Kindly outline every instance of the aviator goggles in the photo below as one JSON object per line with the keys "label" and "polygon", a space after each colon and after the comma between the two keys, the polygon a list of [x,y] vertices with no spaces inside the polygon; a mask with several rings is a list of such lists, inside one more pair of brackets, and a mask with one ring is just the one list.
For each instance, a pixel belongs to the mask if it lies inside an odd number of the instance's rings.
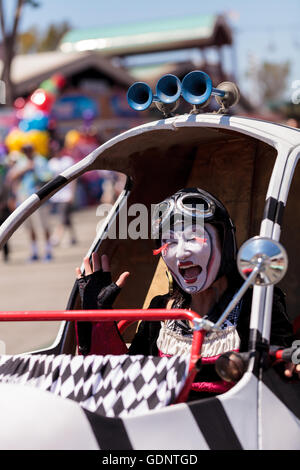
{"label": "aviator goggles", "polygon": [[173,229],[177,226],[183,227],[187,225],[198,225],[203,224],[213,218],[216,208],[215,202],[211,199],[202,194],[195,192],[187,192],[175,195],[156,205],[153,212],[152,221],[152,237],[157,239],[161,238],[162,232],[167,229]]}

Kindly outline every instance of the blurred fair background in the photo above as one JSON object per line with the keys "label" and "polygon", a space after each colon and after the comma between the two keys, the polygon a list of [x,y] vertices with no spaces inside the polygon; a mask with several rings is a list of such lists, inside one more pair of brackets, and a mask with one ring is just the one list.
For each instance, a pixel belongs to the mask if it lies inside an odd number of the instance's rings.
{"label": "blurred fair background", "polygon": [[[139,114],[128,107],[126,93],[129,86],[140,79],[153,87],[164,73],[173,73],[181,79],[191,70],[202,69],[211,76],[214,86],[225,80],[235,80],[241,91],[241,100],[235,111],[244,116],[256,117],[297,127],[299,123],[300,81],[300,0],[269,0],[246,2],[232,0],[229,7],[226,1],[202,2],[191,0],[186,4],[178,0],[150,0],[111,1],[89,0],[84,3],[78,0],[1,0],[0,5],[0,211],[1,224],[20,202],[48,180],[85,156],[96,147],[123,131],[147,121],[159,118],[158,112],[152,109]],[[22,226],[13,236],[1,255],[0,264],[1,286],[1,310],[48,309],[64,309],[74,281],[74,268],[79,265],[94,237],[97,223],[96,208],[102,202],[114,202],[124,183],[124,176],[96,170],[81,177],[74,186],[47,205],[45,213],[39,215],[31,226]],[[56,334],[57,324],[13,325],[6,323],[1,325],[0,339],[5,340],[8,352],[18,352],[49,344]],[[181,113],[187,111],[182,103]]]}

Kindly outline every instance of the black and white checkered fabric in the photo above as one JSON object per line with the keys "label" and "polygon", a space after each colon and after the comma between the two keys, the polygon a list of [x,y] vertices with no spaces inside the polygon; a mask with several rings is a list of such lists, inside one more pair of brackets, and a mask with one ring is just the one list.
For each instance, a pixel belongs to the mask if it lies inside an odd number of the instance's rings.
{"label": "black and white checkered fabric", "polygon": [[154,409],[159,409],[173,402],[181,390],[186,379],[188,366],[188,358],[177,356],[168,358],[120,355],[95,356],[45,355],[0,356],[0,382],[32,386],[65,398],[75,400],[84,408],[94,413],[110,417],[121,417],[129,415],[138,415]]}

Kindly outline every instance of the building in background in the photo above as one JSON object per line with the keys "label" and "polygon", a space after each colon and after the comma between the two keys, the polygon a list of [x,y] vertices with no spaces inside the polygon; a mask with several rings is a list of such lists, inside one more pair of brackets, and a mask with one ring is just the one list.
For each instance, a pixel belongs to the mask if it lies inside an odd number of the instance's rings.
{"label": "building in background", "polygon": [[15,85],[15,98],[20,97],[26,98],[46,80],[57,73],[64,76],[66,80],[66,85],[56,101],[52,111],[52,115],[59,133],[63,135],[69,130],[81,126],[84,121],[93,122],[101,132],[116,133],[135,124],[136,113],[128,107],[126,96],[127,89],[134,82],[134,78],[130,76],[126,70],[113,64],[112,61],[95,52],[76,52],[67,54],[60,51],[55,51],[35,54],[17,55],[14,60],[12,70],[12,78]]}
{"label": "building in background", "polygon": [[[175,61],[189,62],[191,57],[195,57],[198,53],[198,61],[209,71],[210,64],[206,53],[213,48],[216,53],[216,62],[212,72],[216,74],[216,80],[225,79],[223,50],[225,46],[232,46],[233,42],[231,29],[223,16],[208,15],[194,16],[143,22],[118,26],[103,27],[98,29],[73,30],[65,34],[60,45],[60,50],[64,52],[85,51],[97,51],[106,57],[112,59],[119,58],[130,69],[129,57],[143,57],[145,61],[171,63]],[[162,57],[158,55],[162,53],[170,53]],[[202,58],[199,60],[199,53]]]}
{"label": "building in background", "polygon": [[[59,132],[64,135],[69,129],[80,126],[85,120],[93,123],[106,139],[126,129],[158,116],[157,111],[152,109],[138,114],[129,108],[126,97],[127,88],[135,81],[145,81],[154,89],[158,79],[166,73],[176,74],[181,80],[190,70],[199,69],[205,71],[211,76],[214,86],[225,80],[234,80],[236,66],[232,30],[222,15],[206,15],[145,22],[83,30],[72,30],[64,35],[57,51],[15,56],[12,68],[12,79],[15,85],[15,97],[28,97],[44,80],[57,73],[62,74],[66,79],[67,84],[53,109],[53,117],[58,125]],[[248,113],[252,108],[243,96],[241,100],[242,111]],[[187,111],[183,105],[179,112]]]}
{"label": "building in background", "polygon": [[[235,73],[236,63],[232,32],[230,26],[222,15],[198,15],[184,17],[142,22],[127,25],[78,30],[73,30],[66,33],[60,44],[60,50],[66,53],[72,53],[80,51],[96,51],[104,57],[108,58],[114,63],[126,69],[130,75],[138,81],[146,81],[155,91],[155,86],[159,78],[163,75],[169,73],[176,75],[181,79],[192,70],[199,69],[204,71],[211,76],[214,86],[225,80],[235,80]],[[242,106],[244,111],[250,110],[251,106],[242,96]],[[188,108],[182,105],[178,112],[186,112]],[[225,55],[229,57],[229,64],[225,59]],[[151,110],[143,116],[153,114]]]}

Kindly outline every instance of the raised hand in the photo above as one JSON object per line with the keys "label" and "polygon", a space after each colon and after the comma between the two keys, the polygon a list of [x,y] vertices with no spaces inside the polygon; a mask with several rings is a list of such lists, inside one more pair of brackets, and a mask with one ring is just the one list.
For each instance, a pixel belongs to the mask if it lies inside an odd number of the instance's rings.
{"label": "raised hand", "polygon": [[[116,282],[112,282],[111,276],[109,259],[106,254],[101,256],[101,262],[97,253],[92,253],[92,260],[91,264],[88,256],[83,259],[84,270],[83,274],[78,266],[76,269],[77,282],[81,299],[82,307],[84,310],[97,309],[111,309],[114,302],[130,273],[125,271],[120,275]],[[127,352],[127,348],[120,335],[115,322],[96,322],[92,324],[91,322],[77,322],[76,326],[79,350],[79,353],[85,355],[90,353],[99,354],[123,354]]]}
{"label": "raised hand", "polygon": [[130,273],[126,271],[121,274],[115,283],[112,283],[109,258],[105,254],[101,256],[101,263],[97,253],[92,253],[92,263],[90,263],[89,257],[85,257],[83,261],[84,269],[84,275],[78,266],[76,269],[77,280],[82,303],[82,308],[86,309],[111,308],[113,302],[121,289],[124,285]]}
{"label": "raised hand", "polygon": [[[102,264],[102,272],[106,273],[110,273],[110,264],[108,256],[105,254],[101,256],[101,264],[100,262],[98,253],[93,253],[92,256],[92,267],[90,263],[89,257],[85,257],[83,261],[85,272],[85,276],[91,275],[93,273],[101,270],[101,266]],[[123,287],[130,273],[126,271],[121,274],[116,282],[116,285],[121,288]],[[83,276],[79,267],[77,267],[76,270],[77,279],[83,278]]]}

